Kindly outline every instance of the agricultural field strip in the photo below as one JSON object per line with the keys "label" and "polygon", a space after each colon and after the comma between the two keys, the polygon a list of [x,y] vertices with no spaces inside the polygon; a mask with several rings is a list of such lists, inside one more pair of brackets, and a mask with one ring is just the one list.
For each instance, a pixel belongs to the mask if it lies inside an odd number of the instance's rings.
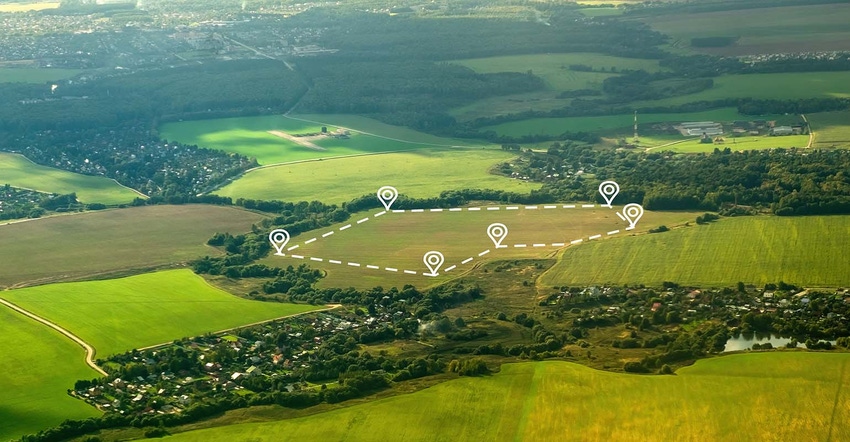
{"label": "agricultural field strip", "polygon": [[[366,222],[373,218],[377,218],[388,213],[413,213],[436,212],[486,211],[496,211],[501,210],[503,206],[479,206],[477,207],[459,208],[407,209],[384,210],[363,218],[354,223],[350,223],[340,227],[336,230],[331,230],[321,235],[307,240],[302,243],[287,248],[286,251],[293,251],[304,245],[312,244],[322,238],[333,236],[337,231],[341,232]],[[525,243],[513,244],[514,248],[564,247],[568,245],[576,245],[586,241],[598,240],[604,236],[611,236],[636,228],[631,226],[623,229],[619,229],[589,236],[585,239],[581,238],[566,242],[557,242],[549,244],[543,243]],[[341,265],[345,265],[376,270],[381,270],[381,266],[341,260],[308,256],[297,254],[289,254],[291,258]],[[552,204],[550,205],[504,206],[505,211],[519,210],[556,209],[596,208],[597,204]],[[392,267],[383,267],[383,270],[390,272],[417,275],[417,271]],[[455,264],[445,268],[444,274],[454,270],[460,265],[465,265],[475,260],[475,255],[462,260],[460,264]],[[421,272],[423,276],[436,277],[441,274],[437,272],[431,273]],[[488,249],[477,254],[478,258],[488,254],[492,251]],[[495,249],[511,248],[507,245],[497,245]],[[605,205],[597,205],[601,207],[612,207]]]}

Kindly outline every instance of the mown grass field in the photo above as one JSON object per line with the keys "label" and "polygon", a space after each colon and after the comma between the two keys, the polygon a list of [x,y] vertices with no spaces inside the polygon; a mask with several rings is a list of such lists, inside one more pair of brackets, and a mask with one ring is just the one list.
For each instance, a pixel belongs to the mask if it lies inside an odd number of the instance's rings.
{"label": "mown grass field", "polygon": [[[548,118],[537,118],[505,123],[498,125],[485,127],[481,130],[494,130],[498,135],[521,136],[527,134],[538,134],[559,135],[565,132],[596,132],[627,128],[633,128],[634,122],[634,114],[623,114],[619,115],[583,117]],[[639,124],[665,122],[710,121],[727,122],[738,120],[747,120],[751,118],[739,114],[735,108],[724,108],[707,111],[687,113],[638,114]]]}
{"label": "mown grass field", "polygon": [[5,153],[0,153],[0,186],[7,184],[16,187],[31,189],[46,192],[64,194],[76,192],[78,199],[85,203],[101,203],[109,205],[129,203],[141,195],[130,189],[122,186],[109,178],[84,175],[44,166],[33,163],[21,155]]}
{"label": "mown grass field", "polygon": [[167,342],[184,337],[192,336],[321,308],[316,306],[252,301],[237,297],[211,286],[201,277],[186,268],[108,280],[53,284],[3,292],[4,298],[31,312],[55,322],[95,347],[98,358],[138,348]]}
{"label": "mown grass field", "polygon": [[[850,49],[850,32],[846,25],[846,18],[850,13],[850,4],[824,4],[816,5],[760,8],[700,13],[689,13],[652,16],[643,20],[654,29],[672,37],[674,46],[724,55],[760,54],[765,53],[846,50]],[[716,36],[741,37],[735,44],[727,47],[706,49],[690,47],[692,37],[714,37]]]}
{"label": "mown grass field", "polygon": [[[433,136],[405,128],[385,124],[363,117],[343,115],[302,115],[291,118],[280,115],[232,118],[167,123],[160,128],[160,136],[164,139],[237,153],[255,158],[262,165],[341,156],[412,150],[433,146],[468,146],[467,142]],[[330,133],[342,127],[351,130],[349,139],[326,137],[309,140],[324,150],[319,150],[301,145],[291,140],[267,133],[271,131],[280,131],[293,135],[298,134],[319,133],[324,125]]]}
{"label": "mown grass field", "polygon": [[[413,284],[419,287],[440,283],[464,273],[484,260],[497,260],[517,258],[539,258],[553,255],[564,246],[552,246],[553,243],[565,243],[599,234],[603,236],[595,241],[606,243],[617,236],[631,235],[631,231],[621,230],[629,226],[615,215],[622,207],[606,208],[544,209],[542,205],[537,209],[506,210],[506,206],[500,206],[500,211],[481,211],[405,213],[389,213],[360,224],[355,223],[371,214],[363,213],[343,223],[293,237],[288,246],[300,244],[299,248],[287,253],[305,256],[303,260],[289,256],[283,257],[271,255],[261,262],[269,265],[284,266],[305,262],[312,266],[326,270],[329,275],[320,284],[330,287],[348,287],[369,288],[379,285],[386,287]],[[642,232],[662,224],[670,226],[684,223],[695,218],[696,214],[687,212],[646,212],[633,232]],[[456,269],[437,277],[423,276],[428,270],[423,261],[424,254],[431,250],[441,252],[445,258],[442,270],[456,264]],[[491,223],[504,223],[510,231],[502,244],[510,247],[497,249],[486,232]],[[336,231],[332,236],[321,238],[327,231]],[[338,229],[350,223],[354,226],[342,231]],[[607,233],[619,229],[620,233],[608,237]],[[416,275],[404,274],[403,270],[416,271]],[[386,267],[398,268],[396,273],[385,270]],[[376,265],[381,269],[368,269],[365,265]],[[341,261],[342,265],[329,263],[331,259]],[[310,261],[311,257],[322,258],[322,262]],[[478,256],[484,250],[492,250],[489,254]],[[348,262],[359,263],[360,267],[349,266]],[[316,241],[309,244],[304,243],[314,237]],[[546,244],[546,247],[534,247],[534,244]],[[466,264],[461,262],[471,257],[472,261]],[[524,243],[526,247],[514,247]]]}
{"label": "mown grass field", "polygon": [[0,306],[0,333],[3,337],[2,351],[0,351],[0,415],[0,440],[5,441],[57,425],[66,419],[82,419],[99,415],[97,410],[81,401],[72,398],[66,394],[66,390],[72,387],[77,379],[90,379],[97,376],[96,372],[85,365],[83,349],[60,334],[4,306]]}
{"label": "mown grass field", "polygon": [[815,134],[814,147],[821,148],[841,147],[843,148],[850,147],[850,112],[846,111],[840,111],[838,112],[829,112],[810,114],[807,115],[812,130]]}
{"label": "mown grass field", "polygon": [[[52,68],[22,68],[0,68],[0,83],[9,82],[13,83],[17,82],[26,83],[43,83],[72,77],[83,71],[79,70]],[[0,5],[0,12],[3,12],[3,8],[10,5]]]}
{"label": "mown grass field", "polygon": [[213,193],[234,198],[277,199],[288,201],[317,200],[327,203],[341,203],[365,195],[374,195],[378,188],[387,185],[395,186],[401,194],[417,198],[436,197],[443,191],[469,188],[482,189],[495,189],[526,193],[540,185],[489,173],[490,169],[500,163],[511,160],[517,155],[495,149],[458,149],[449,150],[443,149],[425,149],[407,152],[323,160],[255,169]]}
{"label": "mown grass field", "polygon": [[500,373],[484,378],[459,378],[410,394],[392,397],[310,416],[274,422],[251,423],[179,433],[169,438],[175,442],[244,440],[269,441],[285,439],[367,441],[374,440],[378,428],[382,439],[412,441],[457,440],[506,440],[529,441],[599,440],[620,441],[651,440],[678,441],[732,440],[745,441],[782,440],[839,440],[850,438],[850,396],[842,385],[850,381],[850,355],[839,354],[790,352],[736,355],[698,361],[694,366],[680,369],[675,376],[641,376],[598,371],[576,364],[558,361],[502,365]]}
{"label": "mown grass field", "polygon": [[659,285],[664,281],[703,287],[735,285],[738,281],[759,285],[781,281],[804,286],[827,287],[846,286],[850,280],[847,252],[850,248],[850,216],[773,217],[763,216],[721,219],[708,225],[697,225],[668,232],[587,244],[566,250],[557,264],[539,279],[540,286],[595,284],[624,284],[643,283],[649,285]]}
{"label": "mown grass field", "polygon": [[218,251],[206,245],[206,241],[216,232],[242,233],[250,231],[252,224],[262,219],[262,215],[234,208],[198,205],[179,206],[151,206],[83,213],[15,223],[0,226],[0,288],[25,283],[43,283],[120,273],[165,266],[209,255],[219,255]]}

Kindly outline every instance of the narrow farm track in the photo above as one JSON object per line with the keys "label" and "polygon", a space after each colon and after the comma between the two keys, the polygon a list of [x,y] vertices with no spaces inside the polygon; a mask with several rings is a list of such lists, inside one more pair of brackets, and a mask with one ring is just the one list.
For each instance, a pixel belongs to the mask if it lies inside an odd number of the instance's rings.
{"label": "narrow farm track", "polygon": [[85,361],[87,365],[105,377],[109,375],[94,362],[95,350],[93,347],[69,331],[54,323],[46,319],[36,315],[4,299],[0,298],[0,303],[19,313],[39,322],[55,330],[80,345],[86,351]]}

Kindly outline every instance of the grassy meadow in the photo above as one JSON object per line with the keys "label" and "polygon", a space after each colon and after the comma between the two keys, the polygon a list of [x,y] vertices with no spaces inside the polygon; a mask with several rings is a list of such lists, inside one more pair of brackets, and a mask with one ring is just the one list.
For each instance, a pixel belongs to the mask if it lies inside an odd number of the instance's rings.
{"label": "grassy meadow", "polygon": [[[643,69],[653,73],[661,69],[657,60],[634,59],[593,53],[561,53],[559,54],[538,54],[505,56],[458,60],[452,61],[481,73],[510,72],[531,72],[544,80],[547,88],[542,91],[487,98],[451,110],[451,115],[461,121],[472,120],[476,118],[530,111],[546,111],[566,107],[573,100],[569,98],[557,98],[560,92],[572,90],[587,89],[601,90],[603,80],[617,74],[611,72],[612,67],[617,71],[625,69]],[[587,72],[568,70],[570,64],[584,64],[600,71],[604,68],[606,72]]]}
{"label": "grassy meadow", "polygon": [[672,151],[683,153],[702,153],[713,152],[714,148],[724,149],[728,147],[734,151],[745,150],[759,150],[777,148],[804,148],[808,145],[809,135],[790,135],[788,136],[764,136],[726,137],[724,142],[716,144],[701,144],[698,138],[685,139],[678,137],[682,141],[671,145],[669,141],[661,142],[654,146],[652,145],[657,141],[650,137],[641,140],[639,147],[646,147],[650,150]]}
{"label": "grassy meadow", "polygon": [[[44,83],[69,78],[79,74],[81,70],[70,69],[48,68],[16,67],[18,68],[0,68],[0,83]],[[10,5],[0,5],[0,12],[3,12],[3,8]]]}
{"label": "grassy meadow", "polygon": [[111,205],[128,203],[141,195],[130,189],[122,186],[113,180],[103,177],[89,176],[35,164],[23,156],[15,154],[0,153],[0,186],[8,184],[14,187],[25,188],[44,192],[64,194],[75,192],[80,201],[86,203],[100,203]]}
{"label": "grassy meadow", "polygon": [[[654,29],[672,37],[672,46],[721,55],[735,55],[816,51],[850,50],[850,31],[846,25],[846,19],[850,13],[850,4],[832,4],[759,8],[699,13],[668,14],[649,17],[643,20]],[[691,48],[691,37],[741,37],[734,45],[720,48]]]}
{"label": "grassy meadow", "polygon": [[93,378],[99,375],[84,363],[84,350],[75,343],[51,329],[40,324],[4,306],[0,306],[0,333],[3,337],[2,351],[0,351],[0,415],[0,440],[5,441],[57,425],[66,419],[81,419],[101,415],[96,409],[66,394],[66,390],[73,387],[75,380]]}
{"label": "grassy meadow", "polygon": [[290,201],[308,201],[317,200],[327,203],[341,203],[365,195],[373,195],[380,186],[393,185],[403,195],[419,198],[438,196],[442,191],[471,188],[484,189],[496,189],[524,193],[540,188],[540,184],[527,182],[488,173],[497,164],[516,158],[516,154],[494,149],[457,149],[449,150],[443,149],[424,149],[415,151],[315,161],[275,166],[253,170],[213,193],[234,198],[275,199]]}
{"label": "grassy meadow", "polygon": [[99,357],[215,331],[321,308],[316,306],[252,301],[237,297],[214,287],[187,268],[153,273],[117,279],[54,284],[7,291],[3,293],[4,298],[31,312],[55,322],[95,347]]}
{"label": "grassy meadow", "polygon": [[[619,115],[579,117],[547,118],[536,118],[510,122],[482,128],[483,131],[492,130],[500,135],[519,136],[527,134],[538,134],[559,135],[565,132],[597,132],[628,128],[633,133],[634,114],[623,114]],[[638,114],[639,124],[663,122],[711,121],[728,122],[736,120],[747,120],[751,118],[739,114],[735,108],[723,108],[708,111],[685,113]]]}
{"label": "grassy meadow", "polygon": [[642,376],[598,371],[576,364],[557,361],[503,365],[499,374],[481,378],[458,378],[414,393],[377,400],[310,416],[273,422],[249,423],[180,433],[168,438],[176,442],[241,440],[268,441],[286,439],[366,441],[374,440],[376,429],[380,429],[381,439],[414,441],[457,440],[505,440],[528,441],[602,440],[616,441],[657,440],[695,441],[714,440],[760,441],[767,440],[839,440],[850,438],[850,397],[842,385],[850,381],[850,354],[787,352],[734,355],[699,361],[693,366],[680,369],[675,376]]}
{"label": "grassy meadow", "polygon": [[[369,288],[379,285],[386,287],[410,284],[425,286],[443,282],[464,273],[484,260],[496,260],[518,258],[540,258],[554,255],[562,246],[551,245],[581,239],[587,241],[590,236],[598,234],[603,236],[595,241],[609,242],[607,232],[622,231],[610,237],[631,235],[632,231],[622,230],[629,225],[615,215],[622,207],[606,208],[545,209],[542,205],[537,209],[508,210],[502,205],[498,211],[479,211],[406,213],[389,213],[376,218],[365,213],[354,216],[346,222],[327,228],[305,233],[292,238],[289,246],[300,244],[299,248],[287,253],[305,256],[304,260],[291,257],[269,256],[260,262],[268,265],[283,266],[304,262],[327,271],[329,275],[322,282],[323,286]],[[688,212],[646,212],[633,232],[642,232],[662,224],[672,226],[693,220],[697,214]],[[423,262],[424,253],[432,250],[441,252],[445,258],[442,270],[456,264],[456,269],[436,277],[422,276],[427,269]],[[496,249],[486,232],[491,223],[504,223],[510,231],[502,243],[510,247]],[[320,235],[333,230],[335,234],[324,238]],[[338,229],[350,223],[354,226],[343,231]],[[400,269],[397,273],[386,271],[386,267]],[[417,271],[416,275],[404,274],[403,270]],[[359,224],[355,222],[369,216],[369,221]],[[491,249],[489,254],[479,257],[478,253]],[[365,265],[376,265],[381,269],[368,269]],[[461,262],[471,257],[475,259],[465,265]],[[331,259],[341,261],[342,265],[329,263]],[[311,257],[322,258],[322,262],[310,261]],[[360,267],[349,266],[348,262],[360,263]],[[309,244],[304,243],[315,237],[316,241]],[[546,247],[533,247],[543,243]],[[523,243],[526,247],[514,247]]]}
{"label": "grassy meadow", "polygon": [[845,148],[850,147],[850,111],[838,111],[836,112],[827,112],[811,114],[807,115],[812,130],[815,134],[813,146],[819,148],[823,148],[840,147]]}
{"label": "grassy meadow", "polygon": [[788,100],[810,98],[850,98],[850,72],[806,72],[802,73],[738,74],[734,75],[727,75],[714,78],[714,86],[710,89],[696,93],[673,97],[660,100],[633,102],[633,106],[659,106],[676,105],[700,101],[707,101],[731,98],[784,99]]}
{"label": "grassy meadow", "polygon": [[[517,72],[524,73],[530,71],[535,75],[542,78],[549,89],[561,91],[584,89],[601,89],[602,81],[619,71],[625,69],[635,70],[640,69],[650,72],[656,72],[661,70],[657,60],[636,59],[612,56],[594,53],[558,53],[554,54],[537,54],[504,56],[459,60],[453,62],[470,68],[479,73]],[[575,64],[585,65],[604,72],[586,72],[569,70],[569,66]]]}
{"label": "grassy meadow", "polygon": [[206,241],[216,232],[240,233],[250,231],[252,224],[262,219],[262,215],[234,208],[202,205],[169,206],[150,206],[74,214],[0,225],[0,288],[21,284],[32,284],[124,273],[170,265],[209,255],[219,255],[218,251],[206,245]]}
{"label": "grassy meadow", "polygon": [[693,286],[731,286],[740,281],[758,285],[781,281],[804,286],[827,287],[846,286],[850,278],[850,268],[847,264],[847,252],[850,248],[850,216],[770,217],[752,217],[725,218],[707,225],[696,225],[667,232],[581,245],[565,251],[557,264],[541,277],[538,283],[542,286],[594,284],[608,283],[660,285],[665,280]]}
{"label": "grassy meadow", "polygon": [[[340,156],[369,154],[393,151],[413,150],[431,146],[449,147],[454,146],[467,146],[467,142],[433,136],[405,128],[385,124],[363,117],[343,115],[303,115],[291,118],[281,115],[245,117],[167,123],[160,128],[160,136],[164,139],[240,154],[255,158],[262,165],[266,165]],[[330,133],[342,128],[350,130],[350,138],[343,139],[326,136],[318,137],[286,138],[269,133],[269,131],[280,131],[290,135],[319,133],[324,125]],[[301,139],[315,145],[310,147],[298,143],[293,139]]]}

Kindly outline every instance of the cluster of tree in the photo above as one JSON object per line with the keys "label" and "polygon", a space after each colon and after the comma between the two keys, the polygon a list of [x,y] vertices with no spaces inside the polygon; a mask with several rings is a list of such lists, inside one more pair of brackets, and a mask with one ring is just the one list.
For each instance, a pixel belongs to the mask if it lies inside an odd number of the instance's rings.
{"label": "cluster of tree", "polygon": [[447,114],[451,108],[464,105],[482,98],[541,90],[545,88],[544,80],[529,73],[502,73],[480,74],[460,65],[419,60],[376,62],[356,62],[323,58],[302,61],[298,66],[309,76],[313,86],[299,104],[299,110],[320,113],[354,113],[372,116],[388,123],[409,126],[420,130],[433,131],[452,126],[456,121]]}
{"label": "cluster of tree", "polygon": [[449,363],[448,370],[451,372],[457,373],[461,376],[477,376],[490,373],[489,369],[484,361],[478,358],[468,358],[470,359],[453,360]]}
{"label": "cluster of tree", "polygon": [[646,356],[639,362],[626,363],[623,371],[639,373],[657,370],[668,364],[692,360],[713,353],[722,352],[729,337],[729,332],[725,326],[713,324],[690,331],[683,331],[678,333],[664,345],[662,353]]}
{"label": "cluster of tree", "polygon": [[109,177],[128,187],[138,190],[147,195],[173,199],[178,202],[194,196],[257,164],[243,156],[161,140],[142,124],[130,124],[109,130],[97,129],[82,129],[30,131],[7,135],[6,140],[0,133],[0,149],[20,153],[36,163],[83,174]]}
{"label": "cluster of tree", "polygon": [[522,152],[524,161],[518,162],[509,170],[531,177],[548,175],[551,170],[568,171],[584,170],[595,174],[595,179],[585,179],[583,175],[562,173],[560,177],[546,179],[540,193],[561,201],[601,200],[597,188],[600,180],[616,179],[622,190],[618,197],[625,201],[641,201],[644,207],[651,210],[716,210],[729,205],[743,205],[760,207],[781,215],[850,213],[850,177],[843,166],[850,160],[850,152],[842,150],[818,150],[802,152],[784,149],[737,152],[715,149],[714,153],[684,156],[658,152],[646,153],[615,151],[597,151],[587,146],[555,143],[547,152]]}
{"label": "cluster of tree", "polygon": [[713,88],[713,80],[709,78],[694,78],[680,77],[674,72],[663,72],[649,73],[643,70],[636,70],[622,75],[606,78],[603,82],[602,88],[604,92],[615,98],[608,101],[629,102],[639,100],[653,100],[694,93]]}
{"label": "cluster of tree", "polygon": [[341,12],[328,8],[313,8],[292,18],[293,25],[326,29],[318,41],[323,46],[340,49],[334,57],[341,60],[393,60],[408,59],[411,53],[418,58],[429,60],[449,60],[500,55],[535,53],[597,52],[634,57],[657,58],[664,54],[656,46],[665,42],[667,37],[638,22],[605,21],[589,21],[574,7],[567,5],[543,4],[535,6],[544,10],[549,17],[548,27],[532,20],[518,20],[510,18],[481,19],[477,18],[454,18],[446,20],[430,20],[402,15],[394,16],[379,14]]}
{"label": "cluster of tree", "polygon": [[138,122],[146,123],[182,119],[269,113],[289,110],[307,90],[307,86],[298,73],[289,70],[282,63],[271,60],[240,60],[236,61],[219,61],[187,65],[173,68],[132,71],[125,73],[118,71],[86,81],[76,81],[63,84],[53,92],[47,85],[27,86],[0,84],[0,97],[8,95],[15,100],[0,108],[0,129],[21,133],[50,129],[70,130],[99,129]]}
{"label": "cluster of tree", "polygon": [[23,218],[37,218],[43,215],[45,211],[38,203],[44,198],[44,194],[39,192],[15,188],[8,184],[4,184],[0,189],[0,220],[5,220]]}
{"label": "cluster of tree", "polygon": [[807,296],[809,302],[798,307],[792,315],[787,315],[782,312],[747,312],[741,319],[741,329],[745,332],[754,332],[773,333],[783,336],[791,336],[800,340],[811,339],[834,339],[838,337],[850,336],[850,326],[844,318],[850,316],[850,306],[844,302],[843,297],[836,296],[832,293],[810,292]]}

